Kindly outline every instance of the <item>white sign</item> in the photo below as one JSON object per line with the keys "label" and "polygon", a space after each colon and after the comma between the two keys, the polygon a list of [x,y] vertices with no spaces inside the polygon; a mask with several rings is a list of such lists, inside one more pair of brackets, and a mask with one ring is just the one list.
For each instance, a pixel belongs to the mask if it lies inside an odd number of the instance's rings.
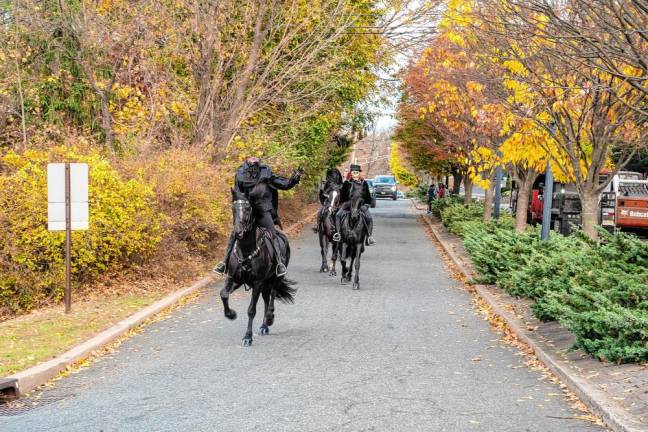
{"label": "white sign", "polygon": [[[70,185],[71,207],[71,230],[87,230],[89,225],[88,190],[88,165],[84,163],[70,163]],[[52,163],[48,165],[48,230],[53,231],[65,231],[66,227],[65,170],[65,163]]]}

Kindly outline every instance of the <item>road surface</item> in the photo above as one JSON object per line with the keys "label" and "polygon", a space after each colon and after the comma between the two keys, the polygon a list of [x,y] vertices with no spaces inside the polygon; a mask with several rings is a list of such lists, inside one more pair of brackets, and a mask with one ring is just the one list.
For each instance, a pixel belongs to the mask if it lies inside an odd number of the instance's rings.
{"label": "road surface", "polygon": [[175,311],[169,318],[151,325],[88,368],[67,377],[35,397],[25,399],[23,409],[0,410],[0,431],[49,431],[451,431],[601,431],[600,427],[575,417],[582,414],[570,408],[559,387],[545,379],[541,372],[530,370],[515,349],[499,341],[499,337],[473,308],[470,295],[451,277],[408,201],[379,200],[374,213],[377,245],[366,250],[361,266],[361,290],[353,291],[337,279],[319,273],[320,261],[316,237],[308,230],[292,243],[293,256],[288,275],[300,283],[295,305],[279,305],[270,336],[255,336],[252,348],[241,347],[249,293],[233,298],[233,306],[239,313],[238,321],[225,321],[215,287],[197,302]]}

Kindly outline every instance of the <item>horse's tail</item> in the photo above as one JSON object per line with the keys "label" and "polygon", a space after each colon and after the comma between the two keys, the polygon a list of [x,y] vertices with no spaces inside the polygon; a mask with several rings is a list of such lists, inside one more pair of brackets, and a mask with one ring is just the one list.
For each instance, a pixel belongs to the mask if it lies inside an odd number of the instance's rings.
{"label": "horse's tail", "polygon": [[294,303],[294,297],[296,293],[297,289],[292,287],[297,283],[291,280],[284,277],[279,279],[274,288],[275,294],[275,298],[283,303],[290,304]]}

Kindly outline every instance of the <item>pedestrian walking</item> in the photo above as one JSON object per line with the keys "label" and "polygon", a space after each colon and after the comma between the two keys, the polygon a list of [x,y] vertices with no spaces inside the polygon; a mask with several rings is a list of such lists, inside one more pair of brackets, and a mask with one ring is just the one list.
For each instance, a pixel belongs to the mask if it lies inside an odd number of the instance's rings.
{"label": "pedestrian walking", "polygon": [[432,182],[429,186],[427,193],[427,200],[428,208],[427,212],[431,214],[431,210],[432,202],[435,198],[436,199],[437,194],[436,185]]}

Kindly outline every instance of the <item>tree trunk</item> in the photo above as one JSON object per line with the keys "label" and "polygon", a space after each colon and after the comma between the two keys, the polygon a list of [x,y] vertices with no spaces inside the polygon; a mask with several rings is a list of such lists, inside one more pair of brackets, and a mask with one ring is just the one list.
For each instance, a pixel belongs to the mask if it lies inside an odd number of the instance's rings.
{"label": "tree trunk", "polygon": [[529,197],[535,180],[537,176],[528,175],[519,186],[515,219],[515,230],[518,232],[522,232],[526,229],[527,221],[527,216],[529,201]]}
{"label": "tree trunk", "polygon": [[485,189],[484,209],[483,216],[483,221],[488,222],[492,220],[493,210],[493,205],[495,182],[495,174],[494,172],[490,174],[490,180],[489,187]]}
{"label": "tree trunk", "polygon": [[598,238],[598,234],[597,230],[599,209],[598,210],[599,200],[599,194],[594,191],[585,189],[580,196],[582,207],[582,229],[585,235],[595,240]]}
{"label": "tree trunk", "polygon": [[109,102],[110,94],[108,90],[100,92],[101,103],[102,121],[102,127],[104,131],[106,145],[110,151],[114,151],[114,137],[112,119],[110,111],[110,106]]}
{"label": "tree trunk", "polygon": [[464,190],[465,188],[464,204],[469,205],[472,201],[472,193],[473,185],[472,180],[471,180],[469,175],[466,175],[464,179]]}
{"label": "tree trunk", "polygon": [[456,195],[460,194],[459,193],[461,184],[463,177],[459,172],[454,172],[453,174],[452,172],[453,181],[453,185],[452,189],[451,194]]}

